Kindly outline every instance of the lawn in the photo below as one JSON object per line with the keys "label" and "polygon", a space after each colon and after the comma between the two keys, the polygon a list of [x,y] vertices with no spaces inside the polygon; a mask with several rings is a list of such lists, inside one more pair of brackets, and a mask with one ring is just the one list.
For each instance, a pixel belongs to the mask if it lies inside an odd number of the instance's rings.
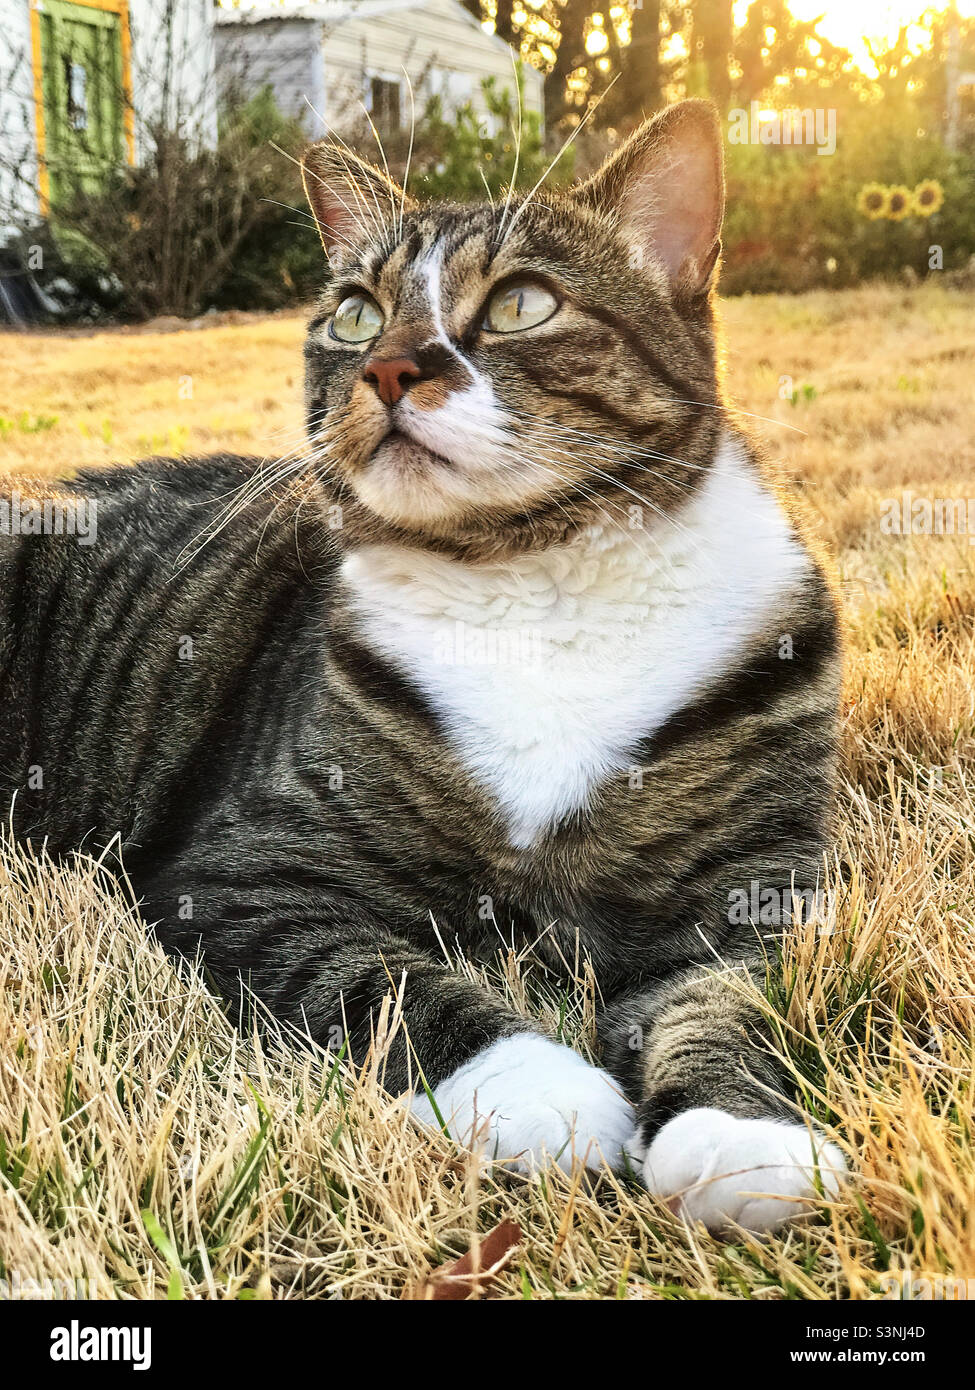
{"label": "lawn", "polygon": [[[888,1277],[975,1276],[975,803],[975,548],[966,537],[886,534],[883,503],[907,490],[929,499],[975,496],[975,293],[878,287],[844,293],[728,300],[722,306],[729,392],[807,507],[839,567],[848,625],[844,785],[825,916],[791,935],[769,997],[781,1014],[780,1044],[800,1090],[849,1155],[854,1179],[842,1198],[779,1239],[722,1241],[688,1228],[639,1189],[606,1176],[595,1186],[556,1174],[533,1182],[494,1175],[443,1137],[418,1129],[380,1086],[384,1037],[356,1080],[305,1052],[258,1048],[234,1034],[198,977],[179,973],[144,938],[139,920],[90,864],[58,870],[7,850],[0,872],[0,1278],[82,1280],[96,1297],[400,1298],[507,1217],[519,1223],[523,1241],[489,1292],[513,1299],[868,1298],[882,1295]],[[6,335],[0,355],[0,471],[22,478],[159,452],[235,450],[275,456],[300,441],[301,318],[284,315],[168,331],[112,332],[92,336]],[[528,999],[569,1042],[590,1046],[591,982],[583,974],[566,1001],[538,999],[529,962],[501,959],[490,980],[524,1008]]]}

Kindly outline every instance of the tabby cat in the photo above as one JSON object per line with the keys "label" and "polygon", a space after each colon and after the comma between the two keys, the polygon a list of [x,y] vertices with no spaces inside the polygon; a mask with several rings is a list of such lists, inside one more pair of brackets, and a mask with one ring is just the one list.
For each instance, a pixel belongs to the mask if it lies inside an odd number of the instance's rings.
{"label": "tabby cat", "polygon": [[[82,473],[63,492],[97,506],[97,544],[47,534],[7,540],[2,586],[0,758],[17,834],[58,854],[115,843],[148,920],[168,949],[191,956],[202,945],[209,974],[233,1004],[245,982],[279,1018],[362,1059],[384,997],[401,989],[406,1027],[391,1044],[385,1081],[431,1123],[437,1109],[455,1137],[522,1164],[635,1164],[651,1191],[712,1227],[771,1228],[838,1186],[844,1157],[796,1113],[744,983],[764,968],[772,930],[732,907],[756,891],[784,904],[816,885],[834,791],[840,654],[832,589],[721,395],[711,300],[723,206],[721,138],[713,109],[692,100],[651,119],[581,186],[470,206],[418,205],[383,174],[331,142],[312,147],[304,162],[306,189],[329,259],[327,286],[306,340],[308,449],[298,465],[222,456]],[[459,942],[471,958],[493,958],[502,939],[550,964],[589,957],[600,985],[600,1070],[445,963],[441,942]]]}

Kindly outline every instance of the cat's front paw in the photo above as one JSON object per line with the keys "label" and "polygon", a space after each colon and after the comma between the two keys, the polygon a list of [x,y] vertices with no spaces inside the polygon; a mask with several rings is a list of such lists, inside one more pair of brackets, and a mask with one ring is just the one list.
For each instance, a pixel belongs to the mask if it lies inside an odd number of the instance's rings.
{"label": "cat's front paw", "polygon": [[736,1225],[755,1233],[769,1232],[809,1210],[818,1198],[815,1173],[827,1198],[836,1197],[847,1165],[839,1148],[800,1124],[779,1120],[739,1118],[717,1109],[701,1108],[683,1112],[662,1126],[647,1150],[642,1171],[648,1189],[687,1219],[700,1222],[716,1233]]}
{"label": "cat's front paw", "polygon": [[[624,1165],[624,1149],[635,1133],[634,1111],[608,1073],[594,1067],[569,1048],[537,1034],[525,1033],[499,1039],[435,1088],[435,1101],[452,1137],[494,1159],[515,1161],[509,1165],[528,1172],[552,1162],[569,1172],[576,1157],[593,1169],[604,1162],[617,1169]],[[413,1096],[410,1109],[421,1120],[436,1126],[436,1115],[425,1093]]]}

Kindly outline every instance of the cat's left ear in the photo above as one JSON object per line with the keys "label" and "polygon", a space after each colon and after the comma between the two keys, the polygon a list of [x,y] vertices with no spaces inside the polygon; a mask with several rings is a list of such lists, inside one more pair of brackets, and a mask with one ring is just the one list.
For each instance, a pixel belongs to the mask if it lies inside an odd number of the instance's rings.
{"label": "cat's left ear", "polygon": [[310,147],[302,158],[302,176],[306,196],[316,221],[327,256],[331,261],[364,237],[380,236],[388,227],[395,225],[403,210],[412,210],[417,206],[414,200],[404,196],[403,190],[383,172],[340,145],[324,140]]}
{"label": "cat's left ear", "polygon": [[574,195],[599,211],[615,215],[622,236],[639,258],[661,264],[674,291],[682,297],[702,295],[709,288],[720,251],[719,238],[724,208],[724,183],[721,133],[717,113],[710,102],[689,99],[670,107],[644,123]]}

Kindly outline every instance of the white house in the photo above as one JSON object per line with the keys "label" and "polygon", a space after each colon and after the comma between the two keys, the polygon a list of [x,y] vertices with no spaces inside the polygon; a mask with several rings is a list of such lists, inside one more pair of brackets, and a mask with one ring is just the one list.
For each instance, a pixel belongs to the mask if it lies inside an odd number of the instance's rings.
{"label": "white house", "polygon": [[212,0],[0,0],[0,220],[21,220],[45,213],[69,178],[95,184],[106,169],[121,162],[137,163],[152,125],[165,112],[168,128],[181,127],[191,138],[212,139],[216,128],[216,99],[213,73]]}
{"label": "white house", "polygon": [[[515,84],[511,48],[482,27],[457,0],[319,0],[315,3],[217,9],[211,0],[0,0],[0,227],[43,215],[71,183],[95,187],[107,170],[121,163],[138,164],[155,123],[165,114],[166,126],[208,143],[215,138],[219,89],[240,76],[253,91],[270,83],[283,110],[302,118],[311,137],[355,119],[364,105],[384,133],[410,120],[410,84],[418,113],[429,95],[438,93],[449,111],[468,101],[486,115],[481,83],[487,76],[510,88]],[[539,71],[524,65],[524,107],[542,113],[543,80]]]}
{"label": "white house", "polygon": [[[482,80],[493,77],[500,87],[515,87],[512,48],[485,29],[457,0],[315,0],[305,4],[258,4],[251,8],[217,9],[215,34],[218,81],[224,88],[235,85],[249,92],[270,85],[283,112],[300,118],[311,136],[319,136],[328,128],[341,130],[360,117],[364,105],[382,135],[408,126],[411,116],[411,95],[418,116],[430,95],[439,94],[447,112],[469,102],[486,117]],[[543,74],[524,64],[524,107],[531,112],[543,113]]]}

